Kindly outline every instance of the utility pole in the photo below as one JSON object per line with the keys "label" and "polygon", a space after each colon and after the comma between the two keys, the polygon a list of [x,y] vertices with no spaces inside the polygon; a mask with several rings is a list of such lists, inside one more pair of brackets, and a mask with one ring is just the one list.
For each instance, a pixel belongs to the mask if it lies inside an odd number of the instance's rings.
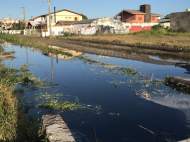
{"label": "utility pole", "polygon": [[[11,14],[8,14],[9,17],[10,15],[10,23],[12,23],[11,16]],[[11,29],[13,29],[12,27]]]}
{"label": "utility pole", "polygon": [[9,17],[10,15],[10,22],[11,20],[11,14],[8,14]]}
{"label": "utility pole", "polygon": [[19,8],[23,8],[24,18],[25,29],[26,29],[25,16],[25,7],[17,7]]}
{"label": "utility pole", "polygon": [[51,20],[50,11],[50,0],[48,0],[48,5],[49,17],[49,26],[50,36],[50,40],[52,37],[51,24]]}

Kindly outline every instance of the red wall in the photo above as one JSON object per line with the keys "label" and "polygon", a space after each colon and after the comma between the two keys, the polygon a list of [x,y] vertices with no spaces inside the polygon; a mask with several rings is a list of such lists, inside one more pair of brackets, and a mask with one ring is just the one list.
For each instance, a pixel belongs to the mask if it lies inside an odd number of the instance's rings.
{"label": "red wall", "polygon": [[136,31],[148,30],[152,28],[152,26],[143,27],[142,29],[142,26],[131,26],[131,28],[129,29],[131,32]]}
{"label": "red wall", "polygon": [[[123,12],[123,15],[121,12],[121,15],[120,15],[122,19],[121,20],[122,22],[137,23],[144,23],[145,15],[143,14],[131,14],[127,12]],[[157,17],[159,16],[151,16],[151,21],[152,23],[157,22]],[[131,19],[132,17],[133,19],[134,20]],[[153,19],[154,17],[154,21]]]}

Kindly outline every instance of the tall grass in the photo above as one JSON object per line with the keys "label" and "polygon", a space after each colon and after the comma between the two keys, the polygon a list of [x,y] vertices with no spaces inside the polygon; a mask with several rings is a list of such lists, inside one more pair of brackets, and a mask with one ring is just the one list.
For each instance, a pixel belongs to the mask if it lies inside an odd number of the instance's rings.
{"label": "tall grass", "polygon": [[20,72],[20,70],[11,68],[6,68],[4,64],[0,64],[0,101],[0,141],[26,141],[30,140],[33,141],[37,141],[38,137],[39,126],[36,124],[38,124],[36,120],[27,116],[24,113],[23,104],[20,99],[19,101],[18,92],[20,91],[16,91],[15,88],[14,84],[19,84],[23,85],[28,84],[32,85],[40,82],[31,75],[27,75],[26,73]]}
{"label": "tall grass", "polygon": [[128,34],[118,35],[114,34],[110,34],[91,36],[78,36],[72,37],[70,38],[86,39],[100,41],[105,41],[121,43],[136,44],[142,45],[161,46],[171,47],[188,48],[190,47],[190,32],[183,32],[185,33],[178,31],[175,32],[173,31],[174,30],[161,28],[156,30],[155,29],[139,31],[140,32],[133,32]]}
{"label": "tall grass", "polygon": [[[6,67],[0,60],[0,141],[16,141],[20,142],[29,141],[34,142],[38,141],[45,140],[45,135],[43,135],[43,131],[40,125],[41,123],[36,119],[25,114],[26,111],[27,113],[28,107],[24,105],[23,99],[24,101],[23,94],[20,92],[24,93],[29,90],[34,89],[38,88],[36,87],[44,88],[44,82],[36,78],[33,73],[29,72],[30,71],[26,68],[22,67],[19,69]],[[58,101],[58,97],[56,101],[52,99],[49,101],[46,100],[46,102],[42,101],[43,107],[43,108],[47,108],[52,110],[55,109],[60,109],[63,111],[69,109],[75,109],[82,108],[78,101],[75,101],[75,103]],[[5,51],[1,46],[0,49],[0,54],[5,52]],[[17,39],[17,38],[13,36],[14,38],[10,39],[11,41]],[[13,52],[9,52],[9,54],[13,54]],[[15,86],[19,84],[19,88]],[[18,89],[21,88],[21,90]]]}
{"label": "tall grass", "polygon": [[47,44],[42,42],[37,42],[31,39],[23,39],[15,35],[1,34],[0,35],[0,39],[2,39],[8,42],[10,42],[16,45],[26,46],[35,48],[39,49],[43,52],[48,52],[52,53],[61,54],[69,56],[74,56],[71,53],[67,52],[65,52],[61,50],[50,48],[49,48]]}
{"label": "tall grass", "polygon": [[167,31],[165,29],[161,28],[156,30],[151,29],[153,30],[145,30],[138,32],[131,33],[131,34],[140,36],[145,37],[162,37],[166,35]]}
{"label": "tall grass", "polygon": [[[15,89],[15,84],[28,85],[26,86],[37,85],[42,85],[43,83],[34,77],[34,75],[25,71],[27,70],[22,69],[17,69],[5,67],[5,64],[4,64],[0,62],[0,141],[35,141],[39,140],[39,128],[37,120],[28,116],[24,114],[23,104],[19,98],[18,96],[20,91]],[[1,48],[0,47],[1,51],[5,50]]]}

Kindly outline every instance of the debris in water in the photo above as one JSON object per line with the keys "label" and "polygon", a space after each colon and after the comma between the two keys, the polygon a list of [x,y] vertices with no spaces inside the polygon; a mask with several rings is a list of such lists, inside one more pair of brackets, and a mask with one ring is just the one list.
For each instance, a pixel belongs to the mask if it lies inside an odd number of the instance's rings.
{"label": "debris in water", "polygon": [[111,116],[115,115],[119,116],[121,114],[119,113],[114,113],[110,112],[109,115],[113,115]]}
{"label": "debris in water", "polygon": [[96,107],[97,109],[101,109],[101,105],[97,105]]}
{"label": "debris in water", "polygon": [[149,78],[150,81],[154,80],[153,79],[153,74],[151,74]]}

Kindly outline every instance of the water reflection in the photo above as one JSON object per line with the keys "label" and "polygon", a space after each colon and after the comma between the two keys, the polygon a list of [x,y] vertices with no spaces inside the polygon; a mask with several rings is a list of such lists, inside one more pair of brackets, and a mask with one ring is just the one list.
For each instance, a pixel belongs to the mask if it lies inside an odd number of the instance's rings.
{"label": "water reflection", "polygon": [[167,55],[169,56],[163,55],[156,55],[158,56],[149,55],[149,58],[162,61],[173,62],[190,62],[189,60],[184,59],[177,57],[171,56]]}
{"label": "water reflection", "polygon": [[6,48],[11,46],[13,44],[5,41],[4,44],[4,45]]}
{"label": "water reflection", "polygon": [[[84,62],[81,60],[69,60],[73,58],[67,57],[63,55],[46,53],[46,57],[37,50],[28,50],[31,48],[24,48],[28,51],[23,51],[19,46],[15,46],[14,49],[16,51],[15,55],[20,58],[6,63],[17,67],[26,63],[26,57],[27,59],[27,64],[33,65],[35,66],[28,66],[31,72],[42,79],[45,78],[52,81],[52,86],[49,88],[36,90],[33,92],[28,92],[27,96],[30,102],[35,102],[34,98],[35,94],[43,93],[39,96],[44,99],[43,95],[47,92],[51,97],[57,96],[57,94],[64,94],[59,100],[65,100],[66,94],[71,102],[75,97],[79,98],[80,103],[85,104],[93,109],[86,109],[60,113],[69,128],[84,135],[85,138],[90,139],[92,134],[94,138],[94,126],[96,129],[97,138],[102,141],[117,142],[128,139],[129,140],[137,142],[146,141],[161,141],[158,137],[148,133],[138,127],[140,124],[155,131],[158,126],[170,130],[187,134],[190,134],[189,130],[186,126],[188,121],[181,118],[186,116],[183,114],[189,115],[183,110],[188,110],[190,98],[185,95],[181,95],[163,84],[159,89],[153,85],[147,88],[144,82],[136,84],[136,81],[129,88],[127,83],[138,80],[132,75],[136,72],[122,72],[124,69],[129,67],[138,69],[138,72],[144,72],[152,81],[159,78],[163,79],[168,74],[172,76],[181,75],[188,77],[188,74],[184,74],[184,68],[176,68],[172,62],[158,62],[145,56],[138,56],[137,60],[135,60],[135,56],[131,57],[131,55],[127,56],[133,60],[129,60],[118,58],[96,56],[89,54],[85,54],[81,52],[70,51],[74,56],[84,55],[91,59],[96,59],[101,63],[94,63]],[[115,63],[115,67],[123,67],[118,71],[112,68],[108,68],[108,64],[100,64],[105,62],[110,64]],[[29,115],[35,115],[39,110],[31,108],[29,111]],[[118,83],[116,81],[125,83],[116,86],[109,82]],[[140,97],[133,95],[136,89]],[[38,113],[37,117],[41,117],[42,113]],[[144,91],[140,92],[141,89],[147,92],[146,96]],[[59,86],[55,86],[55,82],[59,84]],[[174,138],[176,140],[181,140],[181,138]],[[62,49],[67,52],[70,50]],[[57,64],[52,63],[57,61]],[[153,64],[148,64],[149,61]],[[165,64],[163,66],[158,64]],[[43,114],[48,112],[44,111]],[[157,92],[153,95],[151,94]]]}
{"label": "water reflection", "polygon": [[29,65],[28,62],[28,47],[26,47],[26,55],[27,65],[26,63],[27,67]]}
{"label": "water reflection", "polygon": [[167,89],[163,90],[155,90],[151,92],[146,91],[148,90],[142,89],[138,91],[137,90],[136,95],[137,95],[142,98],[164,106],[170,107],[176,109],[182,110],[185,114],[188,121],[190,120],[190,110],[189,112],[190,106],[190,95],[188,95],[181,93],[182,94],[175,92],[177,93],[168,93],[168,91]]}
{"label": "water reflection", "polygon": [[[124,53],[120,54],[120,52],[114,51],[116,52],[115,55],[117,55],[118,54],[120,58],[128,59],[137,61],[141,61],[147,63],[155,64],[160,65],[174,65],[174,63],[170,61],[164,60],[160,60],[152,58],[148,55],[142,54],[138,55],[140,54],[136,54]],[[79,56],[84,54],[83,52],[79,52],[74,50],[71,50],[64,48],[56,46],[53,46],[49,45],[50,48],[62,50],[66,52],[68,52],[74,55],[72,56],[74,57],[63,56],[65,55],[58,54],[58,58],[61,59],[65,60],[69,60],[76,56]],[[110,58],[107,52],[102,52],[104,53],[98,54],[96,53],[95,55],[99,57],[107,59]],[[54,55],[54,58],[56,58],[56,55]]]}
{"label": "water reflection", "polygon": [[177,63],[176,62],[175,67],[178,67],[186,69],[187,73],[186,71],[185,74],[190,74],[190,64],[186,63]]}
{"label": "water reflection", "polygon": [[48,46],[51,48],[61,50],[65,52],[71,53],[73,56],[69,56],[62,54],[55,54],[51,55],[51,53],[45,54],[48,56],[53,56],[51,57],[58,59],[56,60],[60,59],[65,60],[69,60],[77,56],[80,56],[84,54],[83,52],[79,52],[74,50],[71,50],[63,48],[56,46]]}
{"label": "water reflection", "polygon": [[53,54],[51,54],[51,69],[52,81],[52,87],[54,84],[54,77],[53,64]]}

